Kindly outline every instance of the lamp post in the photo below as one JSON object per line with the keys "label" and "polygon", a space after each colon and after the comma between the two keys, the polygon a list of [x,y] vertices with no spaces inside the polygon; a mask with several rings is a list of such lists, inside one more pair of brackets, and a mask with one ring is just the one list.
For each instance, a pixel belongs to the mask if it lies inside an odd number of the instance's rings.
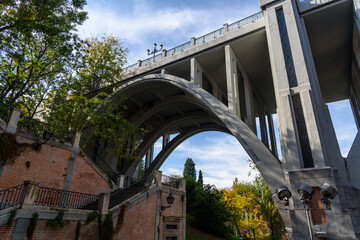
{"label": "lamp post", "polygon": [[[313,232],[312,227],[312,222],[311,224],[309,209],[310,211],[309,203],[315,193],[314,189],[306,184],[302,184],[298,189],[298,192],[300,196],[300,200],[303,205],[305,211],[311,240],[314,240]],[[321,196],[321,200],[323,201],[326,206],[326,210],[331,210],[330,206],[331,202],[328,198],[333,199],[338,193],[337,189],[329,184],[325,183],[324,183],[320,189]],[[278,198],[282,201],[283,201],[284,206],[289,206],[289,198],[291,197],[291,193],[289,189],[285,186],[281,186],[276,190]]]}
{"label": "lamp post", "polygon": [[154,47],[153,51],[150,52],[149,48],[147,51],[148,56],[149,55],[153,54],[154,58],[156,56],[154,55],[158,52],[162,51],[163,47],[162,43],[161,45],[160,43],[160,49],[156,49],[157,45],[158,44],[154,43]]}

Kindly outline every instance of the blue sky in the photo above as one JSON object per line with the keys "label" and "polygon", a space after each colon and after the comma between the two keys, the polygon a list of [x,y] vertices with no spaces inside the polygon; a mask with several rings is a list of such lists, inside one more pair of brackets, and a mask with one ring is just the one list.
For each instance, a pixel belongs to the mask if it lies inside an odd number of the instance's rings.
{"label": "blue sky", "polygon": [[[260,11],[258,0],[229,0],[225,1],[211,0],[155,0],[88,0],[88,4],[85,9],[89,13],[89,18],[79,29],[79,34],[83,37],[89,37],[95,35],[111,34],[122,39],[124,46],[129,49],[128,64],[134,63],[139,59],[147,58],[147,49],[152,49],[154,43],[163,44],[166,50],[188,41],[193,37],[198,37],[222,27],[226,23],[231,23]],[[183,166],[186,159],[190,157],[194,160],[197,170],[202,170],[205,183],[214,184],[219,188],[230,187],[235,177],[245,181],[251,180],[253,176],[248,176],[249,169],[248,156],[236,139],[230,135],[217,132],[209,132],[196,135],[181,144],[169,157],[161,168],[164,174],[168,175],[175,174],[182,174]],[[357,132],[348,101],[342,101],[329,105],[342,153],[345,157]],[[159,152],[161,148],[160,139],[155,145],[155,153]]]}

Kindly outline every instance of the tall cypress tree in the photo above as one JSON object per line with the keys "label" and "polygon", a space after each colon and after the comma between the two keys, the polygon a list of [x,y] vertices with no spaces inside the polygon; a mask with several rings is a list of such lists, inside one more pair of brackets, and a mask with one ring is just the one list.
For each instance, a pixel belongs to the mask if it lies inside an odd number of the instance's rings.
{"label": "tall cypress tree", "polygon": [[199,175],[197,183],[199,187],[203,187],[204,182],[203,184],[203,177],[201,169],[199,172]]}
{"label": "tall cypress tree", "polygon": [[186,163],[185,161],[183,175],[185,177],[190,176],[188,177],[193,177],[196,181],[196,173],[195,164],[192,159],[193,158],[187,158]]}

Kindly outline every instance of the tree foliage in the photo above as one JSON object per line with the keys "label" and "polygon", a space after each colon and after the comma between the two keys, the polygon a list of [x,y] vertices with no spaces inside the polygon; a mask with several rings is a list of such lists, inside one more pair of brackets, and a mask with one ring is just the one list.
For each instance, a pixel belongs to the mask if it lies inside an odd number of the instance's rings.
{"label": "tree foliage", "polygon": [[[63,80],[69,68],[69,64],[74,60],[74,48],[79,42],[75,31],[78,24],[82,24],[88,15],[82,9],[85,4],[85,0],[40,0],[22,1],[6,0],[0,3],[0,9],[2,13],[0,16],[0,37],[1,41],[0,48],[1,52],[0,57],[0,93],[1,99],[6,99],[7,103],[12,104],[16,102],[15,106],[23,110],[24,113],[32,118],[37,111],[49,92],[58,87],[60,81]],[[14,88],[15,82],[19,83],[18,88]]]}
{"label": "tree foliage", "polygon": [[191,159],[193,158],[187,158],[187,159],[184,166],[183,176],[186,177],[186,176],[193,177],[196,181],[196,173],[195,164],[193,160]]}

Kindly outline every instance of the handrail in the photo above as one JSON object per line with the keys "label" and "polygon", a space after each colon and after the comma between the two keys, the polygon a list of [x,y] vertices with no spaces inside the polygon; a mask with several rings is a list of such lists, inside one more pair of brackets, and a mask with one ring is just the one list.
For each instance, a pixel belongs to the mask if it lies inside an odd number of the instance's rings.
{"label": "handrail", "polygon": [[80,147],[100,168],[104,168],[102,169],[114,183],[116,183],[119,176],[118,172],[111,167],[99,154],[95,152],[95,147],[91,146],[82,136],[80,139]]}
{"label": "handrail", "polygon": [[0,190],[0,210],[1,210],[20,204],[21,199],[21,195],[23,188],[24,184],[21,184],[19,185],[5,189]]}
{"label": "handrail", "polygon": [[[263,15],[261,11],[250,16],[244,18],[228,25],[228,31],[231,31],[253,22],[261,18],[263,18]],[[207,41],[225,33],[224,28],[220,28],[216,30],[204,35],[197,38],[196,38],[194,43],[195,45],[203,43]],[[165,52],[165,57],[183,51],[183,50],[191,47],[191,41],[189,41],[185,43],[170,49]],[[143,60],[140,62],[140,66],[144,66],[149,64],[150,63],[155,62],[161,59],[162,57],[161,53],[160,55]],[[137,64],[133,64],[124,68],[123,72],[125,73],[134,69],[137,68]]]}
{"label": "handrail", "polygon": [[53,138],[54,138],[61,142],[71,143],[73,138],[74,133],[69,131],[64,131],[55,126],[48,123],[43,122],[39,120],[24,116],[21,116],[18,123],[18,127],[24,130],[27,130],[37,135],[42,135],[44,131],[48,130],[52,132],[53,134]]}
{"label": "handrail", "polygon": [[126,200],[142,191],[153,183],[154,179],[154,173],[153,173],[151,174],[150,174],[146,177],[136,182],[134,182],[127,187],[116,191],[111,194],[110,196],[109,209],[110,209],[121,203]]}
{"label": "handrail", "polygon": [[85,193],[57,189],[45,187],[39,187],[38,191],[37,191],[35,200],[34,204],[40,206],[56,207],[67,208],[71,208],[76,209],[83,208],[91,203],[100,199],[100,195],[96,195]]}

